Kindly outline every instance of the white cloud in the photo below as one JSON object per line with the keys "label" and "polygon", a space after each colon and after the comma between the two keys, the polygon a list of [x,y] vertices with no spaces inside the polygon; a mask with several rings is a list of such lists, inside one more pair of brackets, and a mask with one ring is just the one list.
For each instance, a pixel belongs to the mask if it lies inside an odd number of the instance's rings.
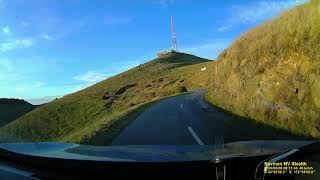
{"label": "white cloud", "polygon": [[154,2],[159,5],[166,7],[166,6],[174,4],[175,0],[155,0]]}
{"label": "white cloud", "polygon": [[226,20],[226,24],[223,25],[217,29],[217,31],[222,32],[229,30],[229,29],[238,24],[252,24],[259,23],[280,14],[282,12],[297,5],[303,4],[304,3],[308,1],[309,0],[274,0],[266,1],[268,0],[263,0],[261,1],[255,1],[248,4],[236,5],[231,6],[230,10],[229,8],[230,13]]}
{"label": "white cloud", "polygon": [[15,88],[16,91],[22,93],[27,93],[34,90],[34,89],[42,87],[46,84],[45,83],[36,81],[37,82],[29,83],[21,83],[16,85]]}
{"label": "white cloud", "polygon": [[81,75],[74,76],[73,79],[86,82],[97,82],[107,78],[108,77],[110,77],[106,74],[100,73],[101,72],[91,71],[87,71],[87,72]]}
{"label": "white cloud", "polygon": [[38,105],[42,104],[47,103],[57,98],[60,98],[64,96],[60,95],[58,96],[47,96],[36,98],[25,99],[26,101],[34,105]]}
{"label": "white cloud", "polygon": [[270,1],[256,1],[252,3],[245,5],[236,5],[232,7],[232,12],[234,13],[230,20],[231,21],[237,23],[254,23],[256,22],[265,20],[279,14],[281,12],[285,10],[295,6],[303,3],[307,1],[305,0],[272,0]]}
{"label": "white cloud", "polygon": [[12,50],[21,48],[25,48],[33,46],[36,42],[36,40],[32,38],[24,38],[22,39],[11,39],[0,43],[0,51],[3,52],[11,51]]}
{"label": "white cloud", "polygon": [[[93,85],[96,83],[106,79],[110,77],[120,73],[128,70],[140,64],[144,63],[145,58],[142,59],[144,60],[134,60],[122,62],[118,62],[113,64],[109,64],[109,67],[102,70],[100,71],[107,72],[109,73],[103,73],[96,71],[88,71],[83,74],[79,75],[73,77],[74,80],[82,81],[84,83],[79,84],[75,84],[74,88],[73,88],[72,92],[75,92],[83,89]],[[110,67],[111,65],[112,69],[110,69]]]}
{"label": "white cloud", "polygon": [[28,102],[34,105],[38,105],[42,104],[47,103],[56,99],[57,98],[61,98],[64,96],[62,95],[58,95],[56,96],[45,96],[36,98],[32,98],[24,99]]}
{"label": "white cloud", "polygon": [[51,41],[55,39],[51,36],[47,34],[44,34],[40,35],[41,38],[49,41]]}
{"label": "white cloud", "polygon": [[17,49],[27,48],[31,47],[35,45],[41,40],[45,40],[50,41],[55,40],[53,37],[47,34],[43,34],[32,37],[18,38],[8,38],[8,39],[1,42],[0,40],[0,52],[6,52],[11,51]]}
{"label": "white cloud", "polygon": [[35,88],[39,88],[44,86],[44,83],[42,82],[35,82],[33,83],[28,83],[30,84],[25,83],[17,84],[15,87],[15,88],[17,92],[24,92],[22,93],[28,92],[35,89]]}
{"label": "white cloud", "polygon": [[[55,76],[59,75],[60,71],[56,71],[58,61],[47,57],[31,55],[32,56],[27,55],[22,57],[18,57],[9,53],[0,53],[0,97],[12,97],[26,99],[37,98],[41,98],[45,96],[52,95],[57,95],[70,93],[73,89],[74,86],[84,82],[79,82],[76,84],[67,83],[61,79],[59,79],[58,84],[53,84],[57,78]],[[45,73],[45,77],[41,77],[41,81],[39,78],[39,75],[44,75]]]}
{"label": "white cloud", "polygon": [[27,27],[31,24],[30,23],[26,21],[22,21],[21,23],[20,21],[20,25],[23,27]]}
{"label": "white cloud", "polygon": [[231,25],[227,25],[225,26],[219,27],[217,30],[220,32],[228,31],[232,26]]}
{"label": "white cloud", "polygon": [[132,22],[133,18],[134,17],[126,16],[122,17],[110,16],[106,16],[105,18],[104,16],[103,23],[106,24],[110,25],[121,24],[127,24],[131,22]]}
{"label": "white cloud", "polygon": [[191,54],[198,55],[198,56],[210,59],[216,59],[221,52],[231,43],[231,40],[227,39],[216,39],[209,42],[205,42],[197,45],[184,48],[181,49],[182,52],[190,53]]}
{"label": "white cloud", "polygon": [[42,82],[35,82],[33,86],[31,87],[36,88],[38,88],[44,86],[44,83]]}
{"label": "white cloud", "polygon": [[9,27],[7,26],[1,28],[1,32],[5,35],[10,35],[11,33],[11,31]]}
{"label": "white cloud", "polygon": [[84,89],[94,84],[93,82],[89,82],[91,83],[86,83],[78,85],[75,86],[72,90],[72,92],[76,92]]}

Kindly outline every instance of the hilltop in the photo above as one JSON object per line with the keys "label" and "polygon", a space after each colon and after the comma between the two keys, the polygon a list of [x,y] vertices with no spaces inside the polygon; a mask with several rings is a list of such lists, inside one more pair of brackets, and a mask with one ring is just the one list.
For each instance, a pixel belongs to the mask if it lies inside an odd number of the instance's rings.
{"label": "hilltop", "polygon": [[[201,64],[207,64],[211,61],[195,56],[177,52],[164,57],[159,57],[144,64],[142,64],[127,71],[107,79],[92,86],[72,94],[63,97],[41,106],[11,123],[0,129],[3,137],[9,138],[14,141],[59,141],[76,142],[81,143],[90,141],[90,138],[101,131],[109,131],[108,136],[113,136],[104,138],[106,139],[111,138],[116,135],[120,130],[119,123],[114,125],[119,119],[128,118],[139,109],[149,103],[165,97],[181,93],[179,90],[182,87],[192,88],[186,80],[187,76],[185,75],[191,67],[203,66]],[[122,122],[121,128],[130,122]],[[117,127],[117,129],[111,129],[107,127]]]}
{"label": "hilltop", "polygon": [[0,98],[0,127],[6,124],[31,111],[37,107],[23,100],[17,99]]}
{"label": "hilltop", "polygon": [[320,34],[320,13],[319,9],[320,1],[316,0],[312,1],[289,10],[273,20],[268,21],[257,27],[245,33],[233,42],[233,44],[222,52],[217,61],[213,63],[214,70],[211,74],[213,81],[208,85],[210,90],[208,97],[209,101],[221,107],[238,115],[252,118],[260,122],[280,128],[288,130],[297,134],[301,134],[316,138],[320,138]]}

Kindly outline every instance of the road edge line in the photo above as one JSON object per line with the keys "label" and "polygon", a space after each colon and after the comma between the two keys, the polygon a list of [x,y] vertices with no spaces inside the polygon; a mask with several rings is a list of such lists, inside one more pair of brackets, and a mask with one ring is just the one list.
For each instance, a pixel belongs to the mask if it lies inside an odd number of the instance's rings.
{"label": "road edge line", "polygon": [[199,145],[204,145],[204,144],[199,137],[192,128],[192,127],[189,126],[187,127],[189,131],[193,137]]}

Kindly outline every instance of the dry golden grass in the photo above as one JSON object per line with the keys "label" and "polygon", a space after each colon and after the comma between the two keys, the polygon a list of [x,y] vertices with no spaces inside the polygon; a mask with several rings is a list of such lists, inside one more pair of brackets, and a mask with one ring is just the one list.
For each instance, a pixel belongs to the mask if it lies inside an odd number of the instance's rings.
{"label": "dry golden grass", "polygon": [[296,7],[285,12],[278,17],[266,22],[259,26],[241,35],[230,47],[223,51],[215,63],[215,67],[211,75],[213,80],[209,84],[210,94],[210,99],[220,106],[239,115],[252,118],[269,125],[280,128],[286,129],[298,134],[320,138],[320,55],[320,0],[312,0],[312,1]]}

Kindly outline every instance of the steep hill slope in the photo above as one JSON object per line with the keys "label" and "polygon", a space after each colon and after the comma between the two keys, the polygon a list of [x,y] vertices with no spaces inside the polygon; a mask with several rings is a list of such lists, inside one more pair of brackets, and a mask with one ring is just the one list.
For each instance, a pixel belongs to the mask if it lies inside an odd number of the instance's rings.
{"label": "steep hill slope", "polygon": [[183,71],[175,73],[176,68],[194,65],[197,66],[198,63],[208,63],[208,60],[191,55],[180,53],[174,53],[166,57],[158,58],[103,81],[83,90],[53,101],[38,108],[4,127],[0,129],[1,137],[15,141],[23,140],[24,141],[59,141],[82,142],[88,139],[102,128],[121,117],[136,109],[146,103],[168,96],[176,94],[176,89],[180,86],[186,86],[185,78],[183,75]]}
{"label": "steep hill slope", "polygon": [[312,0],[312,1],[289,10],[277,18],[267,22],[251,30],[240,37],[228,48],[219,56],[218,61],[213,63],[214,69],[211,75],[214,80],[209,84],[210,92],[208,99],[215,104],[239,115],[253,118],[270,125],[286,129],[299,134],[320,138],[320,22],[320,0]]}
{"label": "steep hill slope", "polygon": [[16,99],[12,99],[0,98],[0,127],[10,122],[27,113],[31,111],[37,107],[23,100]]}

